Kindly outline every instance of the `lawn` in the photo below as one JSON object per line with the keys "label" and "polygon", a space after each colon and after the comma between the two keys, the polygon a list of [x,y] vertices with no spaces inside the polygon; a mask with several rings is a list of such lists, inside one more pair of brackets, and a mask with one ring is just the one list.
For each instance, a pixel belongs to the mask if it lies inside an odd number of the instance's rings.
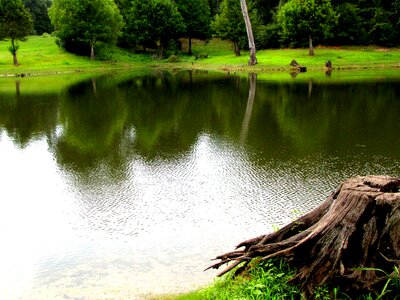
{"label": "lawn", "polygon": [[8,50],[9,41],[0,41],[0,75],[29,74],[51,74],[81,72],[108,72],[112,70],[146,68],[190,69],[219,70],[246,73],[250,72],[267,73],[274,71],[290,71],[289,63],[294,59],[300,64],[305,66],[310,70],[323,70],[327,60],[331,61],[334,69],[395,69],[400,68],[400,49],[395,48],[363,47],[316,47],[315,56],[309,57],[307,49],[280,49],[262,50],[257,52],[258,64],[254,67],[247,66],[248,52],[242,50],[242,56],[236,57],[233,53],[231,42],[214,39],[208,42],[194,40],[193,45],[194,54],[206,54],[207,58],[198,59],[194,56],[187,56],[187,40],[182,39],[182,50],[177,52],[174,60],[168,59],[159,59],[151,52],[143,54],[115,47],[109,48],[104,51],[102,56],[108,58],[104,60],[97,60],[93,61],[86,57],[74,55],[62,50],[56,45],[55,38],[47,34],[43,36],[30,36],[26,42],[19,42],[20,48],[18,54],[18,58],[20,65],[16,67],[12,65],[12,57]]}

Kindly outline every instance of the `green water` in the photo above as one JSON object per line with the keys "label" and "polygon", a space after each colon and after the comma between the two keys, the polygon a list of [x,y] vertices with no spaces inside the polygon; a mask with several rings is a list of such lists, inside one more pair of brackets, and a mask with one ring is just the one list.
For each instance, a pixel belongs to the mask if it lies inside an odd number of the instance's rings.
{"label": "green water", "polygon": [[173,73],[154,71],[141,74],[119,74],[91,77],[24,78],[20,79],[1,78],[0,83],[0,234],[2,240],[0,251],[0,299],[135,299],[147,294],[172,293],[193,289],[210,283],[215,275],[213,271],[203,272],[214,256],[233,249],[240,241],[267,232],[292,220],[297,214],[309,211],[329,195],[343,179],[355,175],[380,174],[400,176],[400,76],[358,76],[354,81],[354,73],[339,73],[313,80],[309,77],[269,81],[267,76],[237,76],[203,72],[183,72]]}

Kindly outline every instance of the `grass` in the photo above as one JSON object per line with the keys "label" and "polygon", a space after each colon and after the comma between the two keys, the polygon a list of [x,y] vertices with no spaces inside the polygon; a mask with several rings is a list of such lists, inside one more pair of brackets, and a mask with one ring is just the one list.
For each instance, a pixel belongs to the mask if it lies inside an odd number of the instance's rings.
{"label": "grass", "polygon": [[[231,44],[226,41],[222,41],[218,39],[213,39],[207,44],[196,40],[193,47],[195,53],[207,53],[209,58],[200,60],[191,60],[191,61],[196,68],[210,68],[231,69],[239,71],[246,70],[253,70],[257,72],[270,71],[290,70],[289,64],[294,58],[302,65],[306,66],[310,70],[319,70],[324,69],[325,62],[330,59],[335,69],[395,68],[400,68],[400,49],[395,48],[387,49],[376,47],[317,47],[315,51],[315,56],[309,57],[307,49],[278,49],[262,50],[257,52],[258,65],[251,67],[247,66],[248,58],[248,53],[244,51],[242,56],[236,58],[233,54]],[[183,50],[188,49],[184,40],[183,46]],[[190,59],[186,60],[190,63]]]}
{"label": "grass", "polygon": [[141,67],[147,65],[151,60],[148,55],[135,55],[127,51],[119,49],[113,49],[115,58],[111,61],[103,61],[95,60],[93,61],[86,57],[75,55],[62,50],[56,45],[54,37],[46,35],[44,36],[30,36],[26,42],[19,42],[20,48],[18,52],[18,60],[20,65],[16,67],[12,65],[12,57],[8,50],[9,41],[4,41],[0,42],[0,74],[48,74],[86,72],[101,72],[124,68],[124,69]]}
{"label": "grass", "polygon": [[55,45],[55,38],[49,35],[42,36],[30,36],[26,42],[20,42],[20,49],[18,53],[19,67],[12,66],[12,58],[8,50],[9,41],[0,41],[0,74],[54,74],[72,72],[108,72],[112,70],[146,68],[191,69],[216,70],[243,73],[253,72],[262,73],[279,73],[279,71],[286,72],[290,70],[289,64],[294,58],[302,65],[307,66],[308,70],[323,70],[326,61],[331,60],[335,70],[344,69],[387,69],[400,68],[400,49],[395,48],[387,49],[375,47],[317,47],[315,56],[309,57],[307,49],[284,49],[262,50],[257,52],[258,64],[252,68],[247,65],[248,53],[243,51],[241,57],[237,57],[233,54],[231,42],[213,39],[207,43],[195,40],[193,44],[193,54],[207,54],[207,58],[196,60],[195,56],[189,56],[185,53],[187,49],[187,40],[182,40],[182,50],[178,54],[177,62],[171,62],[167,59],[161,60],[153,57],[152,53],[140,54],[114,47],[105,49],[103,56],[109,58],[107,61],[96,60],[92,62],[88,57],[77,56],[64,51]]}
{"label": "grass", "polygon": [[[266,300],[293,300],[297,299],[305,300],[301,293],[298,285],[289,284],[288,281],[293,277],[295,270],[291,269],[284,260],[278,259],[274,259],[266,262],[255,262],[251,268],[240,276],[234,278],[232,271],[221,278],[216,280],[214,284],[203,289],[186,294],[178,295],[167,295],[150,298],[150,300],[230,300],[234,299],[241,300]],[[353,298],[340,291],[340,288],[331,288],[324,286],[317,288],[314,295],[314,300],[337,300],[341,299],[372,300],[396,300],[400,299],[400,283],[399,270],[395,267],[393,274],[386,274],[387,280],[382,289],[373,293],[360,294]],[[379,272],[384,272],[376,268],[375,270]]]}

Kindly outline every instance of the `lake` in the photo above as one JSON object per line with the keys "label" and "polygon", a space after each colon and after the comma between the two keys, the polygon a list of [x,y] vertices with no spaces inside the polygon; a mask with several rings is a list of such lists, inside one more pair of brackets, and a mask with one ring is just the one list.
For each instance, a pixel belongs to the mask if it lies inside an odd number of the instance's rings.
{"label": "lake", "polygon": [[400,176],[400,74],[345,72],[299,75],[279,74],[284,80],[275,80],[267,74],[255,76],[189,71],[149,71],[99,76],[81,75],[61,75],[57,77],[0,78],[0,235],[2,240],[0,251],[0,299],[140,299],[147,295],[182,292],[205,286],[213,281],[217,271],[202,272],[216,255],[233,250],[240,241],[272,231],[317,206],[346,178],[355,175],[378,174]]}

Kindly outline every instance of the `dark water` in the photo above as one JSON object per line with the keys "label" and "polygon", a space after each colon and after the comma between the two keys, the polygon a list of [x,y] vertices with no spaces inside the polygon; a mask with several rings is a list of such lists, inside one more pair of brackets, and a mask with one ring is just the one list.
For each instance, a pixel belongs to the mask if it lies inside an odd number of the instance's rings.
{"label": "dark water", "polygon": [[255,77],[244,78],[215,74],[182,72],[174,74],[155,72],[147,75],[115,75],[86,79],[78,83],[64,84],[59,78],[51,90],[38,83],[32,90],[32,79],[3,79],[0,83],[0,234],[0,299],[134,299],[150,294],[181,292],[209,284],[215,275],[214,271],[202,272],[214,256],[233,249],[238,242],[272,230],[316,206],[345,178],[353,175],[382,174],[400,176],[400,78],[353,81],[329,79],[317,82],[296,80],[281,82],[255,81]]}

